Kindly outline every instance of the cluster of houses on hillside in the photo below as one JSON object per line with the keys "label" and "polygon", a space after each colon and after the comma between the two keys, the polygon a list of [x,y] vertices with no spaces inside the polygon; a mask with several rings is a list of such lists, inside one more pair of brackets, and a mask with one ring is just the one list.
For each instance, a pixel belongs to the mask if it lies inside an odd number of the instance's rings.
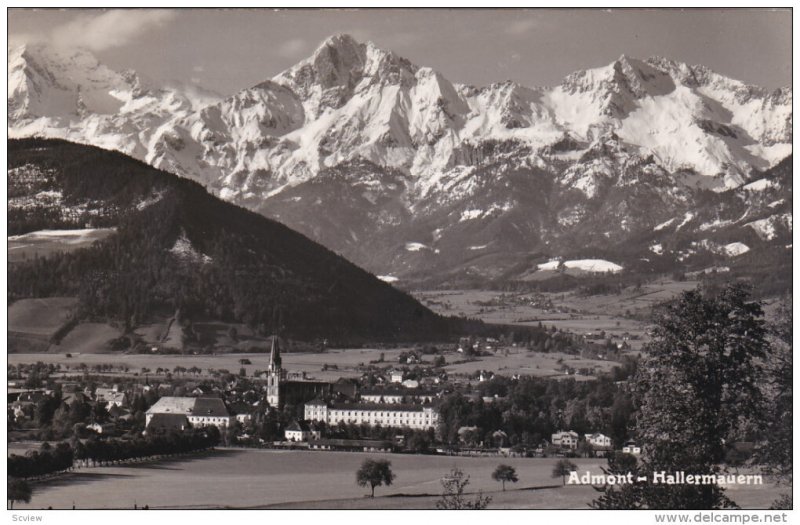
{"label": "cluster of houses on hillside", "polygon": [[[61,389],[60,393],[62,402],[69,405],[75,401],[81,401],[105,410],[108,416],[108,421],[99,422],[95,421],[88,422],[87,429],[100,434],[109,434],[115,426],[113,422],[119,422],[124,425],[130,423],[133,417],[130,411],[130,393],[120,389],[118,385],[97,388],[83,387],[73,383],[65,383],[60,385]],[[56,391],[45,388],[22,388],[10,385],[7,390],[8,396],[8,419],[20,426],[34,419],[36,406],[43,400],[56,395]]]}

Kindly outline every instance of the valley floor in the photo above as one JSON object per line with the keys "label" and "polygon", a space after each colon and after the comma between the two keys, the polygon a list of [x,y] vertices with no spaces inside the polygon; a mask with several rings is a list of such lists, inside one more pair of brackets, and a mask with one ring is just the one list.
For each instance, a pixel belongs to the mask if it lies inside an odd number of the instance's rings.
{"label": "valley floor", "polygon": [[[336,452],[286,451],[244,449],[221,449],[211,454],[139,465],[85,468],[53,480],[35,485],[31,503],[17,505],[21,509],[72,509],[130,509],[147,505],[150,509],[259,508],[331,509],[387,509],[434,508],[441,490],[440,479],[457,466],[470,476],[469,492],[481,491],[493,498],[491,508],[565,508],[586,509],[597,493],[589,486],[560,486],[561,480],[550,477],[555,458],[480,458]],[[355,472],[365,458],[388,458],[397,477],[392,487],[377,487],[375,499],[364,497],[369,490],[355,485]],[[743,508],[766,508],[780,493],[773,484],[730,488],[727,493]],[[492,470],[500,463],[512,465],[518,473],[520,483],[508,485],[505,494],[491,477]],[[606,461],[597,459],[574,459],[580,470],[599,474]]]}

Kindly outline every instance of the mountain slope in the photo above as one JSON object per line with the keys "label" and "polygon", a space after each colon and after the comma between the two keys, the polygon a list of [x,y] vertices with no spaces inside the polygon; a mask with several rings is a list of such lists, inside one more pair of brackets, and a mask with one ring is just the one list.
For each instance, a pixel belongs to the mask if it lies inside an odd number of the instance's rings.
{"label": "mountain slope", "polygon": [[[29,139],[9,142],[9,180],[14,192],[16,214],[10,216],[10,230],[24,234],[29,223],[48,228],[63,226],[63,216],[50,216],[48,206],[69,215],[72,210],[83,212],[88,224],[116,227],[116,234],[87,248],[41,260],[12,265],[9,270],[9,298],[78,294],[85,316],[122,319],[130,328],[161,312],[180,311],[183,318],[201,317],[243,322],[267,332],[280,331],[296,339],[328,338],[333,341],[439,339],[447,336],[460,322],[438,317],[415,300],[285,226],[212,197],[197,184],[157,170],[121,154],[60,141]],[[54,204],[48,197],[59,194],[60,201]]]}
{"label": "mountain slope", "polygon": [[[706,192],[740,196],[751,209],[768,204],[750,203],[756,194],[737,189],[755,181],[792,152],[792,91],[788,88],[770,91],[727,78],[708,69],[655,57],[642,61],[624,55],[607,66],[571,73],[559,86],[530,88],[508,81],[479,88],[454,84],[437,72],[344,34],[323,41],[313,55],[270,79],[202,109],[180,110],[167,119],[140,117],[136,111],[103,118],[106,127],[91,124],[98,114],[89,112],[74,126],[59,120],[37,132],[123,150],[155,166],[200,182],[220,197],[280,221],[377,274],[400,280],[400,284],[482,284],[496,279],[530,279],[540,263],[555,257],[595,257],[625,248],[624,268],[650,260],[649,238],[659,224],[710,213],[722,216],[739,207],[738,200],[725,197],[710,210]],[[23,57],[10,61],[10,109],[31,93],[38,77],[33,73],[21,74]],[[14,137],[31,133],[30,119],[14,111],[9,126]],[[698,270],[678,247],[664,256],[683,269]],[[682,235],[705,224],[688,221],[680,227]],[[706,230],[695,229],[692,242],[703,243]],[[764,235],[757,241],[777,245],[778,239]],[[791,231],[790,214],[778,221]]]}

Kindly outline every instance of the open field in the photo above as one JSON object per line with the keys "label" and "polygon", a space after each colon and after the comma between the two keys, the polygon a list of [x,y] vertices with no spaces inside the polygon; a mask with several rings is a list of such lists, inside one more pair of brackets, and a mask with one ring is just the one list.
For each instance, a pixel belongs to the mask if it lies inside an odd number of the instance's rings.
{"label": "open field", "polygon": [[105,323],[78,323],[66,333],[60,334],[61,340],[59,344],[53,344],[52,338],[61,328],[66,326],[78,304],[77,297],[51,297],[49,298],[25,299],[19,300],[10,305],[8,310],[9,342],[8,352],[46,352],[68,353],[72,352],[91,353],[100,353],[109,351],[109,342],[121,335],[121,330]]}
{"label": "open field", "polygon": [[20,262],[38,257],[43,258],[58,252],[67,252],[86,247],[98,240],[104,239],[116,231],[115,228],[99,228],[95,229],[65,230],[43,230],[15,236],[9,236],[7,240],[8,255],[9,263]]}
{"label": "open field", "polygon": [[8,307],[8,330],[7,353],[22,352],[47,352],[52,345],[50,340],[70,319],[73,311],[77,305],[77,299],[70,297],[49,297],[51,298],[23,299],[15,302]]}
{"label": "open field", "polygon": [[71,312],[77,306],[77,299],[69,297],[50,297],[52,298],[28,299],[22,299],[11,304],[8,309],[8,316],[9,330],[16,332],[37,336],[50,337],[68,320]]}
{"label": "open field", "polygon": [[11,455],[14,454],[19,455],[23,455],[30,450],[38,450],[41,446],[42,442],[38,441],[9,441],[7,444],[7,455]]}
{"label": "open field", "polygon": [[445,315],[461,315],[480,319],[489,323],[531,325],[543,324],[579,334],[605,331],[608,336],[620,338],[626,332],[636,338],[628,342],[637,351],[646,337],[649,325],[639,319],[648,316],[653,306],[677,295],[683,291],[695,288],[698,283],[694,281],[679,282],[668,280],[662,280],[644,284],[638,289],[631,287],[624,290],[619,294],[606,294],[582,296],[575,292],[549,293],[506,292],[474,290],[426,291],[414,292],[414,296],[436,312]]}
{"label": "open field", "polygon": [[[226,369],[236,374],[243,366],[250,377],[254,372],[266,370],[269,360],[269,353],[258,353],[203,355],[123,354],[119,353],[81,353],[73,351],[70,358],[61,353],[17,353],[8,355],[8,363],[12,365],[36,363],[40,361],[46,364],[60,364],[74,370],[82,363],[90,367],[97,364],[108,364],[128,367],[131,374],[140,372],[143,367],[150,368],[149,377],[158,377],[152,372],[159,368],[173,369],[177,366],[202,368],[202,375],[207,375],[209,369]],[[465,374],[470,375],[482,369],[503,375],[521,374],[542,377],[568,377],[558,370],[561,365],[558,360],[575,369],[593,368],[600,372],[610,371],[618,363],[611,361],[584,359],[580,357],[556,352],[552,353],[529,352],[519,348],[508,348],[508,357],[502,352],[489,356],[482,356],[473,361],[455,363],[464,357],[456,352],[449,352],[444,355],[448,363],[444,369],[451,375]],[[397,363],[399,355],[409,348],[395,349],[337,349],[319,353],[282,353],[283,367],[294,372],[304,371],[311,377],[327,381],[334,381],[341,377],[361,377],[360,366],[379,360],[382,353],[385,361],[377,366],[390,367]],[[579,380],[591,379],[591,376],[573,375],[569,377]],[[321,370],[326,365],[336,365],[336,369]],[[241,365],[239,359],[248,359],[251,364]],[[425,361],[431,361],[433,356],[422,356]]]}
{"label": "open field", "polygon": [[[484,370],[508,376],[515,374],[543,377],[567,377],[564,372],[559,371],[561,365],[558,361],[563,359],[563,364],[576,369],[585,368],[593,368],[598,372],[608,372],[620,363],[612,361],[585,359],[578,356],[555,352],[549,353],[529,352],[524,349],[510,348],[507,356],[502,352],[489,356],[482,356],[476,361],[447,365],[445,368],[449,374],[471,374],[477,371]],[[568,377],[578,380],[592,379],[593,376],[572,375]],[[445,356],[450,361],[451,355]],[[456,355],[451,359],[459,359]]]}
{"label": "open field", "polygon": [[108,351],[109,342],[117,338],[122,334],[121,330],[104,323],[81,323],[71,330],[61,341],[59,345],[51,347],[50,351],[65,352],[81,352],[85,353],[92,352],[101,352]]}
{"label": "open field", "polygon": [[[508,484],[506,492],[501,492],[494,486],[492,491],[483,494],[492,498],[489,509],[588,509],[588,502],[597,497],[597,493],[592,487],[584,486],[545,488],[514,488],[513,484]],[[420,510],[435,509],[440,496],[402,496],[397,495],[372,498],[359,498],[279,504],[264,506],[269,509],[305,509],[338,510],[354,509],[363,510],[410,509]],[[474,499],[475,495],[470,494],[467,499]],[[559,480],[551,480],[553,484]]]}
{"label": "open field", "polygon": [[[557,486],[561,480],[550,477],[555,458],[484,458],[327,452],[224,449],[206,456],[190,457],[156,463],[117,467],[101,467],[81,469],[72,474],[35,486],[30,504],[20,504],[18,508],[71,508],[74,501],[76,508],[133,508],[134,503],[152,508],[245,508],[274,506],[296,508],[433,508],[437,495],[441,493],[440,479],[456,466],[471,477],[469,491],[489,493],[494,499],[493,508],[585,508],[597,493],[589,487],[573,486],[534,490],[513,490],[501,494],[499,484],[491,479],[491,473],[500,462],[511,465],[518,471],[519,483],[506,485],[510,489]],[[355,485],[355,472],[365,458],[388,458],[397,477],[392,487],[377,487],[375,501],[364,499],[369,490]],[[766,507],[777,495],[772,485],[733,488],[729,494],[744,507]],[[581,473],[586,470],[599,474],[604,461],[596,459],[574,459]]]}
{"label": "open field", "polygon": [[[209,368],[217,369],[226,369],[236,374],[243,365],[248,375],[257,370],[265,370],[269,362],[269,352],[257,354],[252,353],[238,354],[197,355],[125,354],[91,354],[73,353],[71,359],[62,354],[48,353],[8,354],[8,363],[13,365],[38,362],[68,365],[75,370],[80,363],[90,366],[97,364],[109,364],[129,367],[132,372],[138,372],[143,366],[154,370],[158,367],[172,369],[178,366],[188,367],[195,366],[201,368],[205,374]],[[376,360],[384,353],[387,367],[396,362],[399,356],[405,349],[337,349],[319,353],[282,353],[283,367],[291,371],[304,371],[318,379],[327,380],[335,380],[341,377],[358,377],[362,373],[355,369],[361,364],[368,364],[370,360]],[[324,364],[336,364],[339,369],[321,371]],[[240,365],[239,359],[248,359],[252,364]]]}

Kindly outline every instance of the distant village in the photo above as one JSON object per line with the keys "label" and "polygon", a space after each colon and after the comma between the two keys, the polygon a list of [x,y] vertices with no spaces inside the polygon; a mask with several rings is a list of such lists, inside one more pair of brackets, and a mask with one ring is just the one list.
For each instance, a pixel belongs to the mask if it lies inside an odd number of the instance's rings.
{"label": "distant village", "polygon": [[[8,415],[10,440],[34,439],[44,441],[65,439],[98,440],[186,432],[192,429],[217,428],[222,445],[229,446],[332,450],[437,453],[441,454],[546,457],[601,457],[616,449],[636,455],[641,452],[635,442],[605,435],[602,428],[553,428],[553,432],[510,434],[501,423],[468,424],[469,418],[454,416],[452,395],[456,387],[444,374],[419,376],[399,367],[358,380],[345,378],[329,382],[316,380],[302,373],[284,369],[278,338],[272,338],[268,368],[250,377],[220,372],[211,378],[200,376],[200,369],[175,368],[165,381],[123,378],[107,384],[103,368],[83,371],[82,375],[58,374],[54,365],[22,365],[9,372],[9,394]],[[469,410],[491,411],[493,406],[506,402],[508,396],[492,392],[521,379],[518,375],[501,378],[482,370],[475,375],[479,388],[460,392],[458,399]],[[415,353],[402,354],[398,364],[412,365],[420,361]],[[495,340],[482,341],[485,347],[498,344]],[[459,352],[472,342],[461,342]]]}

